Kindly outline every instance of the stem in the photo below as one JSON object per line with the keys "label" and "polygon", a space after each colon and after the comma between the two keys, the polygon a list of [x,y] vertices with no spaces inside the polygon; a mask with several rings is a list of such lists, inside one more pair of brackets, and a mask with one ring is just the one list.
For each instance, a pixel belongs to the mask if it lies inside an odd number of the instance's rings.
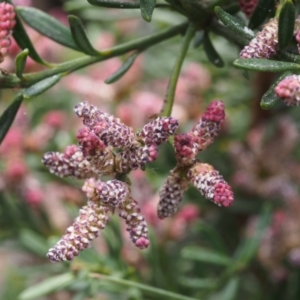
{"label": "stem", "polygon": [[[140,2],[134,2],[120,1],[116,1],[98,0],[88,0],[88,2],[92,5],[100,7],[114,8],[119,9],[139,9],[140,7]],[[171,6],[166,4],[160,3],[158,3],[154,6],[157,7],[169,7]]]}
{"label": "stem", "polygon": [[108,49],[101,52],[101,56],[97,57],[86,56],[59,64],[55,67],[41,72],[25,74],[22,79],[19,78],[15,75],[0,75],[0,88],[19,88],[28,87],[39,81],[57,74],[61,74],[65,73],[65,75],[87,66],[92,64],[106,60],[110,58],[122,55],[130,51],[138,49],[145,49],[150,47],[163,41],[173,37],[181,33],[185,30],[187,26],[187,21],[171,28],[164,30],[158,33],[137,39]]}
{"label": "stem", "polygon": [[156,288],[146,285],[132,281],[122,279],[105,275],[94,273],[90,273],[89,277],[94,278],[96,278],[102,280],[104,280],[122,285],[128,287],[134,287],[139,289],[144,292],[146,292],[149,294],[154,295],[159,299],[164,299],[185,300],[196,300],[196,299],[175,293],[163,290],[163,289]]}
{"label": "stem", "polygon": [[188,50],[191,41],[195,34],[196,30],[193,24],[191,23],[188,28],[184,38],[181,50],[179,55],[175,63],[169,82],[166,95],[165,98],[163,107],[161,113],[162,116],[170,116],[172,111],[172,107],[173,107],[176,88],[181,69],[184,60]]}

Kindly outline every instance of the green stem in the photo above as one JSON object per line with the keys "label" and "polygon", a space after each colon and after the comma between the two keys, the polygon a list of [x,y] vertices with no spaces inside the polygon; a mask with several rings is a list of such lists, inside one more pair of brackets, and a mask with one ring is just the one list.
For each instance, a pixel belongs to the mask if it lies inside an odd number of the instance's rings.
{"label": "green stem", "polygon": [[145,49],[150,47],[163,41],[173,37],[181,33],[185,30],[187,26],[186,22],[183,23],[162,31],[158,33],[145,37],[139,38],[133,41],[128,42],[121,45],[116,46],[106,50],[102,51],[100,57],[96,57],[86,56],[73,60],[59,64],[55,67],[41,72],[25,74],[22,79],[19,78],[15,75],[0,75],[0,88],[19,88],[28,87],[44,79],[52,76],[58,74],[68,74],[77,70],[85,67],[92,64],[106,60],[110,58],[122,55],[130,51],[140,49]]}
{"label": "green stem", "polygon": [[161,113],[162,116],[170,116],[171,114],[174,102],[175,93],[178,80],[183,62],[187,53],[190,43],[195,34],[196,30],[193,24],[190,24],[187,30],[185,35],[180,53],[176,61],[170,78],[168,87],[164,102],[164,104]]}
{"label": "green stem", "polygon": [[[140,2],[134,2],[120,1],[116,1],[98,0],[88,0],[88,2],[92,5],[100,7],[114,8],[121,9],[139,9],[140,7]],[[171,6],[166,4],[160,3],[158,3],[154,6],[157,7],[169,7]]]}
{"label": "green stem", "polygon": [[157,297],[155,298],[158,299],[164,299],[183,300],[195,300],[197,299],[193,298],[182,295],[157,288],[132,281],[122,279],[105,275],[93,273],[92,274],[91,272],[90,277],[115,283],[128,287],[134,287],[139,289],[144,292]]}

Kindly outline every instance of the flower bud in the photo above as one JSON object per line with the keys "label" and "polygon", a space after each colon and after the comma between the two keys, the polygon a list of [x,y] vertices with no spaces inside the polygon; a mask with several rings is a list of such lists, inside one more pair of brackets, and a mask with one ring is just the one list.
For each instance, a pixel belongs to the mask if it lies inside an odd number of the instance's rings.
{"label": "flower bud", "polygon": [[291,106],[298,106],[300,103],[300,75],[292,75],[285,77],[283,80],[278,83],[274,90],[277,97],[281,99],[286,105]]}
{"label": "flower bud", "polygon": [[242,12],[249,18],[255,9],[258,2],[258,0],[239,0],[239,5]]}
{"label": "flower bud", "polygon": [[174,140],[174,144],[176,156],[177,164],[179,166],[188,166],[193,164],[199,151],[196,136],[192,133],[185,133],[187,134],[182,133],[184,134],[179,134],[175,136]]}

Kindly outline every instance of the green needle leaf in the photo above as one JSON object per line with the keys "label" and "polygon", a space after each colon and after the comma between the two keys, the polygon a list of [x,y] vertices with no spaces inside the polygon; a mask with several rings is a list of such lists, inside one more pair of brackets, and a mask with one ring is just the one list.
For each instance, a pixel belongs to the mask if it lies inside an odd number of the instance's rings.
{"label": "green needle leaf", "polygon": [[[39,56],[26,32],[18,15],[17,13],[16,18],[16,24],[14,28],[12,33],[13,37],[21,49],[28,49],[29,53],[28,55],[36,62],[45,66],[49,66],[50,65],[46,62]],[[16,10],[18,14],[18,7]]]}
{"label": "green needle leaf", "polygon": [[21,104],[24,99],[29,99],[35,97],[44,92],[50,88],[54,85],[61,79],[62,75],[58,74],[40,81],[32,86],[25,90],[17,96],[14,100],[3,113],[0,118],[0,145],[14,120],[17,113]]}
{"label": "green needle leaf", "polygon": [[20,294],[18,300],[27,300],[36,299],[41,297],[54,291],[61,289],[66,286],[72,283],[75,279],[74,275],[71,273],[67,273],[52,277],[43,281],[43,282],[37,284],[27,289]]}
{"label": "green needle leaf", "polygon": [[233,65],[238,68],[243,69],[257,71],[268,71],[273,72],[292,71],[298,71],[300,70],[300,66],[299,64],[287,62],[270,60],[266,59],[256,59],[252,58],[254,59],[238,59],[234,61]]}
{"label": "green needle leaf", "polygon": [[203,42],[204,38],[204,32],[202,29],[201,31],[197,31],[194,39],[193,44],[194,48],[196,48],[200,46]]}
{"label": "green needle leaf", "polygon": [[100,53],[94,49],[89,40],[85,32],[85,30],[81,21],[78,17],[71,15],[68,18],[71,32],[73,39],[75,42],[78,48],[79,49],[83,52],[88,55],[95,56],[100,56]]}
{"label": "green needle leaf", "polygon": [[273,108],[280,100],[276,95],[274,91],[274,89],[280,81],[284,79],[286,77],[292,74],[292,72],[286,72],[283,74],[273,83],[269,89],[263,96],[260,103],[261,108],[267,110]]}
{"label": "green needle leaf", "polygon": [[106,78],[105,83],[110,84],[115,82],[118,80],[130,69],[140,52],[138,51],[136,52],[135,52],[127,58],[123,65],[112,75],[107,79]]}
{"label": "green needle leaf", "polygon": [[188,259],[205,262],[206,263],[210,263],[219,265],[228,266],[232,263],[232,259],[229,257],[223,254],[214,251],[210,249],[207,249],[199,247],[194,247],[190,246],[192,247],[187,247],[183,249],[182,253],[182,257]]}
{"label": "green needle leaf", "polygon": [[134,2],[116,1],[98,0],[88,0],[88,2],[92,5],[96,6],[112,8],[129,9],[140,8],[140,2]]}
{"label": "green needle leaf", "polygon": [[293,36],[295,20],[295,8],[293,3],[291,0],[287,0],[283,5],[280,11],[279,17],[278,32],[278,39],[279,49],[282,50],[286,47],[287,47]]}
{"label": "green needle leaf", "polygon": [[19,237],[21,244],[31,251],[32,252],[40,256],[45,257],[45,253],[47,253],[48,249],[48,244],[44,237],[43,237],[32,231],[28,229],[22,229],[20,232]]}
{"label": "green needle leaf", "polygon": [[233,31],[240,36],[248,40],[249,40],[253,39],[255,35],[253,31],[247,27],[246,26],[244,22],[237,18],[224,11],[223,9],[217,6],[214,10],[217,17],[221,20],[224,25]]}
{"label": "green needle leaf", "polygon": [[28,49],[24,49],[21,53],[19,53],[15,59],[15,62],[16,74],[18,78],[22,79],[23,75],[23,73],[26,63],[27,58],[29,54],[29,50]]}
{"label": "green needle leaf", "polygon": [[40,10],[30,7],[17,7],[17,11],[21,16],[24,21],[31,27],[43,35],[57,42],[58,43],[70,48],[74,49],[78,51],[78,47],[73,40],[71,33],[68,27],[65,26],[54,18]]}
{"label": "green needle leaf", "polygon": [[216,279],[210,278],[201,278],[183,277],[183,276],[179,278],[180,285],[181,285],[190,289],[198,289],[196,290],[203,289],[215,289],[216,287]]}
{"label": "green needle leaf", "polygon": [[224,65],[224,63],[222,59],[219,55],[217,51],[215,49],[207,33],[205,33],[203,42],[204,44],[204,49],[209,61],[217,67],[223,67]]}
{"label": "green needle leaf", "polygon": [[254,29],[255,29],[261,25],[275,6],[275,4],[274,0],[259,0],[254,11],[251,16],[249,23],[249,28]]}
{"label": "green needle leaf", "polygon": [[235,275],[235,276],[229,279],[223,289],[221,289],[218,293],[214,294],[215,297],[213,298],[220,300],[230,300],[237,299],[237,294],[239,286],[241,281],[238,275]]}
{"label": "green needle leaf", "polygon": [[3,113],[0,118],[0,144],[1,144],[7,133],[10,127],[13,122],[21,104],[23,100],[23,95],[21,94],[19,94],[14,100],[7,108]]}
{"label": "green needle leaf", "polygon": [[25,99],[29,99],[37,96],[43,93],[47,90],[53,86],[57,83],[58,83],[62,76],[61,74],[58,74],[40,81],[30,87],[23,92],[23,96]]}
{"label": "green needle leaf", "polygon": [[152,18],[152,14],[156,4],[156,0],[140,0],[141,15],[145,21],[150,22]]}

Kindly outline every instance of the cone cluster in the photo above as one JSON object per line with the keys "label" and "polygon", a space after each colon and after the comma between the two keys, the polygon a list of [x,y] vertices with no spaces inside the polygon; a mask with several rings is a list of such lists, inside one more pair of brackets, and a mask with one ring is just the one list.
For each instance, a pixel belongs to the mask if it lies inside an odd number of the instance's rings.
{"label": "cone cluster", "polygon": [[139,131],[125,125],[121,120],[101,111],[96,107],[86,102],[79,103],[74,110],[78,117],[82,119],[85,126],[79,130],[77,135],[78,145],[69,145],[63,153],[57,152],[51,152],[45,153],[42,160],[51,172],[61,177],[69,176],[79,179],[85,179],[82,189],[88,199],[87,204],[79,211],[79,215],[54,247],[50,249],[47,255],[51,262],[71,260],[83,250],[90,246],[90,242],[97,237],[108,221],[108,213],[117,211],[119,215],[125,222],[127,231],[131,240],[135,246],[141,249],[147,248],[149,244],[147,225],[136,200],[132,198],[130,188],[126,182],[114,179],[105,182],[100,179],[101,176],[111,176],[115,178],[125,178],[130,171],[139,168],[143,169],[146,164],[156,159],[159,145],[167,140],[170,136],[175,135],[174,143],[177,166],[170,173],[160,192],[160,199],[158,207],[158,217],[163,218],[173,215],[178,209],[184,191],[192,184],[208,199],[222,206],[229,206],[233,200],[233,195],[231,189],[219,173],[210,166],[199,162],[196,158],[197,153],[207,148],[214,140],[220,130],[225,117],[224,106],[221,101],[213,101],[189,133],[175,134],[179,125],[177,120],[171,117],[158,117],[147,124]]}

